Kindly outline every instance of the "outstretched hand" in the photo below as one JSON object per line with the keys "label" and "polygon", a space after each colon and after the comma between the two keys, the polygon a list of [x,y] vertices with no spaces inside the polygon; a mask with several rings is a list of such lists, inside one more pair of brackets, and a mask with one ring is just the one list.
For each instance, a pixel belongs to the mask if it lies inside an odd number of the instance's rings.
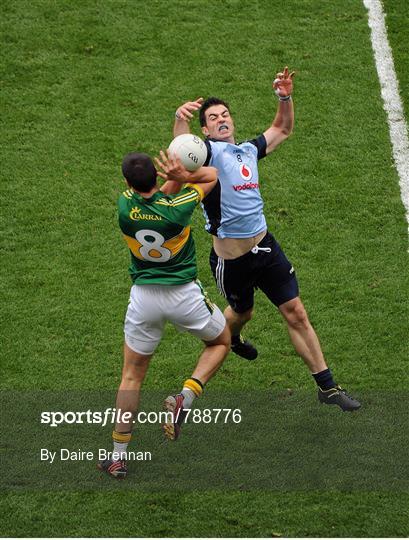
{"label": "outstretched hand", "polygon": [[195,101],[187,102],[179,107],[176,111],[176,119],[185,121],[189,122],[193,117],[193,113],[198,110],[199,110],[203,102],[203,98],[199,97]]}
{"label": "outstretched hand", "polygon": [[188,181],[189,177],[189,173],[182,163],[180,159],[176,155],[172,155],[167,148],[166,155],[161,149],[160,154],[160,159],[156,157],[154,159],[157,168],[162,170],[157,170],[157,174],[166,181],[176,181],[183,182]]}
{"label": "outstretched hand", "polygon": [[276,77],[273,83],[273,88],[275,92],[278,97],[286,97],[291,95],[293,90],[293,77],[295,73],[294,71],[290,73],[288,67],[286,66],[283,72],[276,73]]}

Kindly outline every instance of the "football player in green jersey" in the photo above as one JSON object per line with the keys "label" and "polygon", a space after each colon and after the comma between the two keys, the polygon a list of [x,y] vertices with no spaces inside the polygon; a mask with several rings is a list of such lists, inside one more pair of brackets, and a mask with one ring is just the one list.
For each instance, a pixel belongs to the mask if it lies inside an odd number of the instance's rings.
{"label": "football player in green jersey", "polygon": [[[131,436],[134,415],[138,406],[140,390],[152,356],[161,338],[166,321],[170,321],[181,331],[187,331],[204,341],[204,349],[190,378],[186,380],[180,394],[168,397],[164,402],[168,413],[168,420],[163,427],[166,437],[171,440],[177,439],[184,418],[194,399],[202,393],[204,386],[219,368],[228,353],[230,345],[230,336],[225,319],[219,308],[210,301],[197,280],[197,270],[195,250],[190,224],[193,212],[202,199],[213,187],[217,179],[217,170],[212,167],[201,168],[192,173],[188,172],[176,157],[167,156],[161,151],[161,161],[156,158],[156,164],[163,170],[158,172],[149,156],[139,153],[128,154],[123,160],[122,169],[128,188],[119,198],[118,205],[120,227],[130,251],[131,263],[129,270],[133,285],[125,321],[124,365],[116,402],[117,421],[113,434],[114,450],[109,458],[99,462],[98,468],[117,478],[123,478],[127,475],[126,452]],[[166,194],[173,191],[174,182],[186,184],[177,195]],[[160,189],[157,182],[157,174],[167,181]]]}

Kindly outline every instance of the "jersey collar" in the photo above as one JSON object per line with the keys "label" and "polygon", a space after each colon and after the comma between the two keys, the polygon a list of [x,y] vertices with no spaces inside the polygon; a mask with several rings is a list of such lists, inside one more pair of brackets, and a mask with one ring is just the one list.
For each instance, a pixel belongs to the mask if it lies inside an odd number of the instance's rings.
{"label": "jersey collar", "polygon": [[139,194],[134,191],[133,192],[133,196],[138,200],[142,202],[146,202],[151,203],[149,202],[154,202],[160,198],[164,197],[166,195],[161,191],[160,190],[156,192],[150,197],[148,198],[143,197]]}

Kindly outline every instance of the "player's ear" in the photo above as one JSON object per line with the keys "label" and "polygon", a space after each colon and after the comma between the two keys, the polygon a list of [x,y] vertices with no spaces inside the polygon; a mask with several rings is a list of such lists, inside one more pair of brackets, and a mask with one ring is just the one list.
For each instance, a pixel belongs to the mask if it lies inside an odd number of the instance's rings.
{"label": "player's ear", "polygon": [[202,132],[206,137],[209,136],[209,131],[207,127],[206,126],[202,126],[201,129]]}

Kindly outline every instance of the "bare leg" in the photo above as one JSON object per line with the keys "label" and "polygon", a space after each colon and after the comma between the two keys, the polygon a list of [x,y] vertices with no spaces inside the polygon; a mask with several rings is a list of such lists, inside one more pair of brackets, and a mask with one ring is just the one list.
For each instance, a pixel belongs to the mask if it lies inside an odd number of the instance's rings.
{"label": "bare leg", "polygon": [[121,417],[124,412],[131,412],[132,416],[131,420],[127,422],[116,422],[115,431],[120,432],[131,432],[133,425],[133,416],[138,408],[140,393],[140,389],[146,374],[152,355],[143,355],[134,351],[125,343],[124,346],[124,364],[122,374],[122,378],[117,395],[116,404],[117,411],[121,408]]}
{"label": "bare leg", "polygon": [[289,334],[294,347],[296,351],[304,361],[312,373],[318,373],[328,368],[324,358],[318,338],[309,320],[305,309],[299,297],[298,297],[279,306],[280,311],[287,323]]}
{"label": "bare leg", "polygon": [[192,377],[200,380],[203,385],[206,384],[219,368],[223,362],[229,351],[230,345],[230,332],[226,324],[222,333],[214,340],[209,342],[205,342],[205,347],[199,359],[195,369],[192,375]]}
{"label": "bare leg", "polygon": [[253,344],[241,336],[241,330],[247,322],[251,320],[253,313],[253,307],[242,313],[236,313],[229,305],[225,310],[224,314],[231,332],[231,348],[232,352],[245,359],[250,360],[255,360],[258,355],[257,349],[253,345]]}
{"label": "bare leg", "polygon": [[227,323],[224,329],[220,335],[213,341],[204,342],[205,347],[192,374],[191,378],[185,382],[181,393],[176,396],[169,396],[165,401],[165,407],[172,415],[171,419],[163,424],[163,429],[166,437],[170,440],[176,440],[179,436],[181,425],[186,415],[185,411],[191,408],[193,400],[202,394],[203,387],[217,371],[223,362],[229,351],[231,338]]}
{"label": "bare leg", "polygon": [[251,320],[253,312],[253,307],[247,311],[243,313],[237,313],[229,306],[227,306],[224,312],[224,314],[232,336],[236,336],[239,335],[243,327],[247,322]]}

